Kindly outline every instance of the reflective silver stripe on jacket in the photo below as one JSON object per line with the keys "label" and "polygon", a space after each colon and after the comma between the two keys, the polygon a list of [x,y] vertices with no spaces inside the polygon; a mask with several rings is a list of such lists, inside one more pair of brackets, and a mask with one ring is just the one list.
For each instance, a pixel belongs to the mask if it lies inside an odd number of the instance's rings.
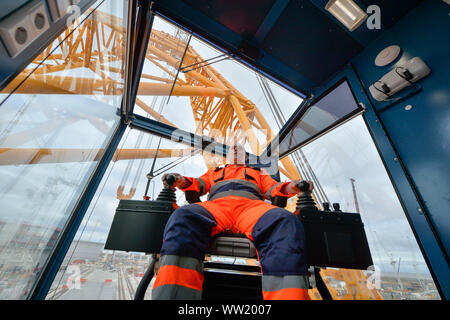
{"label": "reflective silver stripe on jacket", "polygon": [[182,286],[171,284],[167,284],[165,285],[161,285],[157,287],[152,290],[152,300],[200,300],[202,297],[202,291]]}
{"label": "reflective silver stripe on jacket", "polygon": [[260,188],[256,184],[249,181],[244,180],[240,179],[231,179],[229,180],[223,180],[214,184],[210,189],[209,193],[212,194],[219,188],[222,186],[227,184],[228,183],[237,183],[243,185],[248,186],[252,188],[256,191],[262,196],[263,196],[263,193]]}
{"label": "reflective silver stripe on jacket", "polygon": [[[202,291],[180,285],[174,284],[166,284],[155,287],[152,291],[152,300],[200,300],[202,297]],[[182,268],[198,271],[199,273],[203,273],[203,261],[190,257],[185,257],[174,255],[164,255],[160,257],[159,264],[160,268],[166,266],[176,266]]]}
{"label": "reflective silver stripe on jacket", "polygon": [[165,255],[160,257],[159,264],[160,267],[170,265],[188,269],[195,270],[201,273],[203,273],[203,261],[190,257],[185,257],[174,255]]}
{"label": "reflective silver stripe on jacket", "polygon": [[266,192],[265,196],[267,199],[271,199],[272,197],[271,193],[274,188],[282,184],[283,184],[283,182],[279,182],[281,183],[278,183],[274,185]]}
{"label": "reflective silver stripe on jacket", "polygon": [[307,276],[299,275],[276,276],[266,275],[262,275],[262,291],[276,291],[284,289],[292,288],[299,289],[309,289],[309,281]]}
{"label": "reflective silver stripe on jacket", "polygon": [[197,178],[195,179],[199,181],[199,192],[200,196],[204,195],[206,192],[206,185],[204,181],[200,178]]}
{"label": "reflective silver stripe on jacket", "polygon": [[220,192],[215,194],[207,200],[213,200],[224,197],[229,196],[236,196],[243,197],[254,200],[260,200],[264,199],[261,197],[263,196],[259,197],[252,193],[247,191],[237,190],[227,190],[229,191]]}

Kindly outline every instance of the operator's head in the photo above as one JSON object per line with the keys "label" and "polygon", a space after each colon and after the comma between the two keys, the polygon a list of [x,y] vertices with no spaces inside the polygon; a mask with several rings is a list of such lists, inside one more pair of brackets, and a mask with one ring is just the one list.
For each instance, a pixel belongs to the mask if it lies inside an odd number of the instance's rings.
{"label": "operator's head", "polygon": [[230,145],[229,151],[227,154],[227,164],[245,165],[247,156],[244,146],[238,143],[236,143],[231,146]]}

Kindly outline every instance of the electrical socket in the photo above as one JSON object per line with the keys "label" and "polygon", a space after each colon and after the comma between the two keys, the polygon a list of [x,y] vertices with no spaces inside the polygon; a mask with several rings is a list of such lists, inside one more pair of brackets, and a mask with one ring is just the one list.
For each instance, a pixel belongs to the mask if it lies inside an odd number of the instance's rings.
{"label": "electrical socket", "polygon": [[0,22],[0,35],[10,56],[13,58],[19,54],[44,32],[49,28],[49,17],[44,2],[37,0],[30,3]]}

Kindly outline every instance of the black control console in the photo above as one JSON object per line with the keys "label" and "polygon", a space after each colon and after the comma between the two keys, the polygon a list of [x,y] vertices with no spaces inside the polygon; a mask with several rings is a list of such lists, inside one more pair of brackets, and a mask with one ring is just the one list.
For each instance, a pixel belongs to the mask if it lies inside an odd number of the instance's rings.
{"label": "black control console", "polygon": [[162,189],[156,200],[120,200],[105,245],[105,249],[127,251],[150,253],[159,253],[161,248],[164,228],[171,214],[176,209],[176,196],[172,186],[176,182],[176,177],[169,174],[166,178],[166,187]]}
{"label": "black control console", "polygon": [[356,269],[366,269],[373,264],[371,255],[366,236],[363,223],[359,214],[342,212],[338,203],[332,203],[333,210],[331,210],[329,203],[323,203],[324,210],[319,210],[316,206],[315,202],[309,191],[309,184],[303,180],[298,184],[303,193],[298,198],[296,212],[303,224],[305,230],[307,263],[312,266],[321,267],[330,267]]}

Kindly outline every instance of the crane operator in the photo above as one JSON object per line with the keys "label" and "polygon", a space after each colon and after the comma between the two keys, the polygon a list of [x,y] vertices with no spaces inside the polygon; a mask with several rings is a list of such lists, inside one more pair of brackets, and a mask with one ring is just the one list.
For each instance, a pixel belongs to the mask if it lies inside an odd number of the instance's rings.
{"label": "crane operator", "polygon": [[[165,228],[159,263],[159,271],[152,292],[152,300],[189,299],[201,299],[203,280],[203,259],[211,237],[222,232],[244,233],[253,242],[256,248],[262,272],[262,294],[264,300],[309,300],[308,290],[307,267],[305,256],[305,237],[302,223],[292,212],[263,201],[277,196],[290,197],[302,192],[297,185],[298,181],[279,183],[264,171],[247,165],[245,149],[240,144],[234,144],[227,156],[228,165],[209,170],[199,178],[186,177],[172,172],[176,179],[172,186],[185,191],[197,191],[201,196],[209,192],[208,200],[183,206],[175,210],[169,219]],[[166,174],[161,178],[167,188]],[[310,193],[313,187],[310,181]]]}

